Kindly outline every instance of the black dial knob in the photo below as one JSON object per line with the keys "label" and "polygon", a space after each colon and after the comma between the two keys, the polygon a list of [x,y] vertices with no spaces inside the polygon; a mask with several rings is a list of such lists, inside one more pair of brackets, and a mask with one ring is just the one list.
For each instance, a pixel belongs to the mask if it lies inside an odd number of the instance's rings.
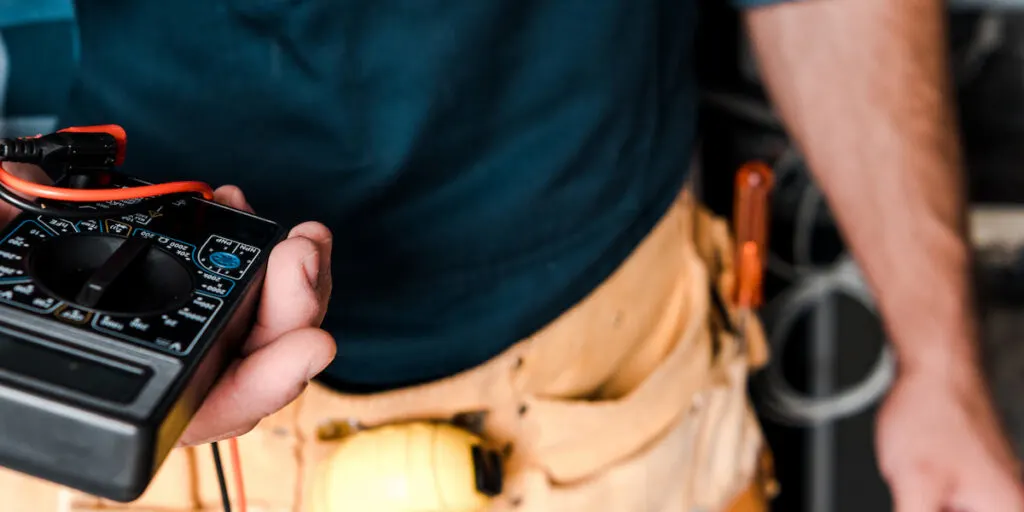
{"label": "black dial knob", "polygon": [[29,256],[29,271],[38,284],[56,297],[79,306],[113,314],[129,314],[138,315],[158,313],[178,308],[191,297],[193,287],[192,274],[178,259],[141,237],[125,238],[99,234],[77,234],[54,238],[36,246]]}

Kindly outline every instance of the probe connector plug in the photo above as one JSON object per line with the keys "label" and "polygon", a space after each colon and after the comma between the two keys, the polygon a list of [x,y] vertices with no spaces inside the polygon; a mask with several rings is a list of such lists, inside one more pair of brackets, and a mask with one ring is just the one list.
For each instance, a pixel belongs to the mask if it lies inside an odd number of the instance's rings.
{"label": "probe connector plug", "polygon": [[110,170],[123,162],[126,145],[126,135],[124,129],[116,125],[95,126],[67,128],[54,133],[33,137],[0,139],[0,161],[31,164],[41,167],[49,178],[56,181],[68,174],[85,174]]}

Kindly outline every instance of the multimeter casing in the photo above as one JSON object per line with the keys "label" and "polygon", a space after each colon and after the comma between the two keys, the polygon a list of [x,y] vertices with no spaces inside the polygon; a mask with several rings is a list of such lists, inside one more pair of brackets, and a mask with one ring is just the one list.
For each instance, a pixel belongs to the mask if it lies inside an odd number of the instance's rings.
{"label": "multimeter casing", "polygon": [[[232,360],[250,327],[270,250],[285,236],[283,228],[274,222],[197,197],[170,199],[148,210],[124,215],[116,210],[137,201],[112,202],[77,208],[93,208],[99,216],[83,220],[22,214],[0,231],[0,466],[110,500],[129,503],[142,495],[214,384]],[[84,306],[60,288],[89,264],[81,248],[143,243],[132,238],[144,239],[149,256],[134,269],[139,287],[121,287],[107,304],[116,304],[115,310]],[[113,174],[116,187],[148,184],[135,178]],[[145,304],[160,296],[161,304]]]}

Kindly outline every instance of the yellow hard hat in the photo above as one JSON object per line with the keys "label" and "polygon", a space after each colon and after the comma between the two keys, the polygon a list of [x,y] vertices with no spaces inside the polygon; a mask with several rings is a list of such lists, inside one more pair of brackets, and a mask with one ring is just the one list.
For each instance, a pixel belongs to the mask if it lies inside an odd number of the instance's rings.
{"label": "yellow hard hat", "polygon": [[339,445],[317,470],[312,489],[310,512],[483,512],[493,496],[500,492],[501,468],[496,454],[483,450],[483,440],[470,432],[447,423],[413,422],[386,426],[358,432],[342,439]]}

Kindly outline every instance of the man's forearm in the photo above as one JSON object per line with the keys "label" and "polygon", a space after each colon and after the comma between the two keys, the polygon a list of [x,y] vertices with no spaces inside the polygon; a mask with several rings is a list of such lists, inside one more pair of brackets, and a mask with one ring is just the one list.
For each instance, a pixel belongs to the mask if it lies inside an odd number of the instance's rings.
{"label": "man's forearm", "polygon": [[945,4],[938,0],[808,0],[752,11],[746,17],[767,87],[789,130],[808,160],[852,251],[876,293],[889,332],[905,365],[942,371],[962,367],[965,358],[976,359],[969,249],[965,242],[965,188],[946,63]]}

